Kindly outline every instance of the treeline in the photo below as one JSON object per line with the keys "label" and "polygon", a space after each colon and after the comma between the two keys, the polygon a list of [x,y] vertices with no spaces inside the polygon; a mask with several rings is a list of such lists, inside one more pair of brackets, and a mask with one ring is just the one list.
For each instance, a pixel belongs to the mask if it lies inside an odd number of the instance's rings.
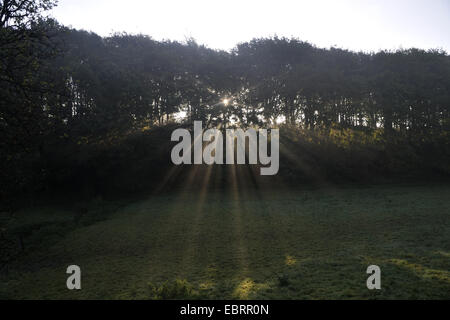
{"label": "treeline", "polygon": [[[104,38],[93,33],[67,28],[50,19],[43,19],[40,13],[54,6],[54,1],[43,0],[4,1],[0,2],[0,150],[2,195],[28,190],[45,189],[53,179],[68,184],[84,170],[72,170],[74,165],[94,174],[102,170],[101,163],[88,170],[91,157],[79,158],[80,154],[100,152],[121,144],[131,135],[175,122],[188,125],[194,120],[201,120],[208,126],[284,126],[297,133],[295,138],[317,136],[317,143],[350,129],[371,141],[381,135],[386,146],[391,141],[401,141],[415,150],[410,157],[420,169],[420,162],[441,159],[432,168],[438,168],[439,175],[448,174],[448,167],[441,164],[449,157],[450,57],[445,51],[412,49],[373,53],[357,53],[337,48],[323,49],[297,39],[275,38],[256,39],[238,45],[230,52],[213,50],[189,40],[184,43],[154,40],[144,35],[117,34]],[[150,149],[155,150],[160,146],[151,144]],[[328,157],[318,152],[317,157]],[[385,147],[393,153],[396,149]]]}
{"label": "treeline", "polygon": [[[58,55],[42,61],[20,79],[22,83],[34,83],[40,86],[38,94],[32,100],[43,117],[49,118],[66,133],[98,134],[118,130],[165,124],[182,115],[186,121],[201,120],[211,124],[268,125],[287,123],[310,129],[333,126],[392,130],[425,133],[438,132],[449,128],[450,79],[450,58],[444,51],[411,49],[372,54],[356,53],[336,48],[320,49],[300,40],[280,38],[258,39],[238,45],[231,53],[213,50],[197,45],[193,39],[184,44],[176,42],[158,42],[146,36],[118,34],[104,39],[92,33],[64,28],[56,25],[52,38],[47,40],[59,51]],[[33,53],[40,49],[30,48]],[[229,105],[223,104],[225,98]]]}

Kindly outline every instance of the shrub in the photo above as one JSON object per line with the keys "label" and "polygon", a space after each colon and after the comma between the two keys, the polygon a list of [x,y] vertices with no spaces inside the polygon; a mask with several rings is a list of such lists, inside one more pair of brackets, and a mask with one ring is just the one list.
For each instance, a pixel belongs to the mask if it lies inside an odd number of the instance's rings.
{"label": "shrub", "polygon": [[167,281],[160,285],[154,285],[153,283],[149,283],[150,295],[151,299],[155,299],[159,300],[160,299],[164,300],[181,299],[194,299],[198,298],[198,294],[194,290],[191,284],[186,280],[176,279],[172,281]]}

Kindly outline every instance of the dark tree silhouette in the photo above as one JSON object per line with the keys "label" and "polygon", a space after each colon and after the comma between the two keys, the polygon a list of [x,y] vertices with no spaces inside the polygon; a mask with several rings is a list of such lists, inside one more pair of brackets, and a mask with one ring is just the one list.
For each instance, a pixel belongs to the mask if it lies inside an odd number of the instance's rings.
{"label": "dark tree silhouette", "polygon": [[[92,33],[67,28],[50,19],[44,19],[41,13],[55,5],[56,1],[5,1],[0,1],[0,114],[2,195],[48,188],[56,181],[62,182],[88,175],[91,182],[101,172],[109,170],[100,155],[124,145],[123,141],[143,132],[168,125],[170,129],[177,118],[180,125],[189,125],[195,120],[202,120],[206,126],[281,126],[292,130],[288,135],[295,141],[314,141],[318,159],[329,157],[327,149],[317,151],[319,146],[341,142],[325,140],[345,136],[348,142],[356,136],[366,143],[367,152],[371,147],[386,153],[361,161],[369,167],[380,165],[385,168],[404,167],[405,163],[387,161],[403,151],[398,145],[406,145],[414,149],[414,156],[403,155],[418,168],[423,168],[424,163],[437,170],[438,175],[449,173],[447,161],[449,153],[450,57],[444,51],[412,49],[371,53],[358,53],[336,48],[322,49],[297,39],[275,38],[256,39],[238,45],[232,52],[218,51],[199,45],[192,38],[185,43],[155,40],[143,35],[117,34],[104,38]],[[160,145],[150,145],[155,154]],[[293,145],[291,151],[300,150],[300,145]],[[124,155],[118,161],[128,161]]]}

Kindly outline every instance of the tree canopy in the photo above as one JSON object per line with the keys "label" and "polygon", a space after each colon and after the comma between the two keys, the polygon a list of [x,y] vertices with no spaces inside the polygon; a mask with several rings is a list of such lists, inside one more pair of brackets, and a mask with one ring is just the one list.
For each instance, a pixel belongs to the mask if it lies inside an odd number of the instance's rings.
{"label": "tree canopy", "polygon": [[441,50],[406,49],[373,53],[353,52],[337,48],[323,49],[301,40],[275,37],[256,39],[237,45],[231,52],[212,50],[190,39],[183,43],[171,41],[156,41],[148,36],[119,33],[104,38],[90,32],[68,28],[51,19],[44,18],[41,13],[55,6],[56,0],[2,0],[0,4],[0,120],[2,177],[4,189],[19,189],[48,177],[48,166],[52,159],[45,156],[46,152],[62,144],[76,150],[74,146],[120,137],[176,122],[187,124],[200,119],[209,126],[291,126],[301,130],[358,130],[370,136],[374,132],[381,132],[386,137],[402,136],[410,142],[440,143],[440,152],[448,152],[448,142],[450,94],[450,56]]}

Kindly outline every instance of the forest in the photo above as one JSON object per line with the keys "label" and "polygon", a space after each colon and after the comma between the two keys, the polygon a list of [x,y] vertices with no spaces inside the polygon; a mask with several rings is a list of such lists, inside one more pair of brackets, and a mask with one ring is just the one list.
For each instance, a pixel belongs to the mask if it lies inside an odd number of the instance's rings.
{"label": "forest", "polygon": [[[410,49],[372,53],[353,52],[337,48],[323,49],[297,39],[265,38],[238,44],[231,52],[212,50],[188,38],[185,43],[169,41],[156,41],[145,35],[116,34],[103,38],[93,33],[64,27],[54,20],[42,18],[38,13],[54,5],[52,1],[28,1],[40,6],[16,15],[5,0],[1,16],[0,107],[2,198],[24,192],[36,192],[68,185],[74,190],[84,188],[94,173],[104,172],[102,177],[95,177],[99,189],[106,188],[108,176],[117,170],[103,156],[117,157],[123,166],[134,160],[125,146],[135,144],[133,153],[143,152],[150,163],[160,160],[152,156],[167,144],[166,140],[153,140],[153,130],[162,134],[167,127],[191,125],[194,120],[202,120],[207,126],[280,127],[287,133],[280,135],[292,153],[304,148],[309,163],[330,177],[359,180],[383,174],[448,176],[450,81],[450,57],[442,50]],[[294,171],[301,181],[302,169],[287,159],[280,161],[285,171]],[[142,163],[142,170],[149,180],[156,179],[161,170],[152,174]],[[337,154],[330,160],[330,152]]]}
{"label": "forest", "polygon": [[[336,47],[321,48],[300,39],[279,37],[257,38],[238,44],[230,51],[213,50],[191,38],[181,42],[167,40],[157,41],[144,34],[117,33],[102,37],[94,33],[65,26],[42,14],[56,5],[54,0],[2,0],[0,5],[0,211],[12,213],[59,199],[76,202],[74,224],[60,226],[63,234],[76,227],[80,219],[88,219],[87,224],[97,222],[99,217],[85,217],[93,203],[151,194],[157,198],[148,208],[159,208],[172,202],[182,206],[170,196],[176,190],[198,191],[199,198],[210,192],[261,192],[287,187],[286,198],[297,188],[344,185],[344,189],[353,185],[447,183],[450,175],[450,55],[443,50],[399,49],[394,51],[354,52]],[[201,121],[206,128],[278,128],[280,132],[280,168],[277,176],[265,177],[255,174],[258,166],[246,165],[238,169],[215,166],[175,166],[170,162],[171,134],[177,128],[192,129],[194,121]],[[20,246],[11,244],[10,252],[26,251],[30,242],[38,243],[40,238],[32,227],[18,232],[18,238],[7,229],[2,229],[2,239],[20,239]],[[442,223],[445,203],[434,198],[439,191],[430,193],[426,190],[408,193],[411,199],[424,197],[437,208],[436,228],[448,226]],[[266,210],[285,210],[286,220],[279,222],[276,239],[289,227],[290,209],[273,200]],[[370,190],[350,205],[360,208],[379,208],[370,200]],[[403,193],[390,186],[387,191],[373,192],[390,206],[394,195]],[[413,202],[402,198],[395,210],[407,207],[413,216],[417,207],[408,207]],[[325,198],[320,203],[324,211],[334,209],[333,198]],[[317,194],[307,191],[303,199],[308,206]],[[173,227],[177,229],[184,220],[191,222],[190,218],[181,215]],[[213,292],[215,297],[223,297],[224,292],[234,292],[231,288]],[[385,297],[411,297],[390,292]],[[177,238],[166,246],[182,245]],[[305,297],[323,298],[320,294],[305,294]],[[422,297],[437,297],[431,290]],[[217,237],[227,237],[224,228]],[[349,191],[342,198],[353,199]],[[53,232],[42,229],[46,237]],[[339,237],[337,229],[329,235]],[[361,223],[351,219],[355,228]],[[88,297],[100,297],[88,291]],[[1,290],[0,295],[14,296]],[[283,287],[284,276],[278,279]],[[1,258],[9,263],[10,256]]]}

